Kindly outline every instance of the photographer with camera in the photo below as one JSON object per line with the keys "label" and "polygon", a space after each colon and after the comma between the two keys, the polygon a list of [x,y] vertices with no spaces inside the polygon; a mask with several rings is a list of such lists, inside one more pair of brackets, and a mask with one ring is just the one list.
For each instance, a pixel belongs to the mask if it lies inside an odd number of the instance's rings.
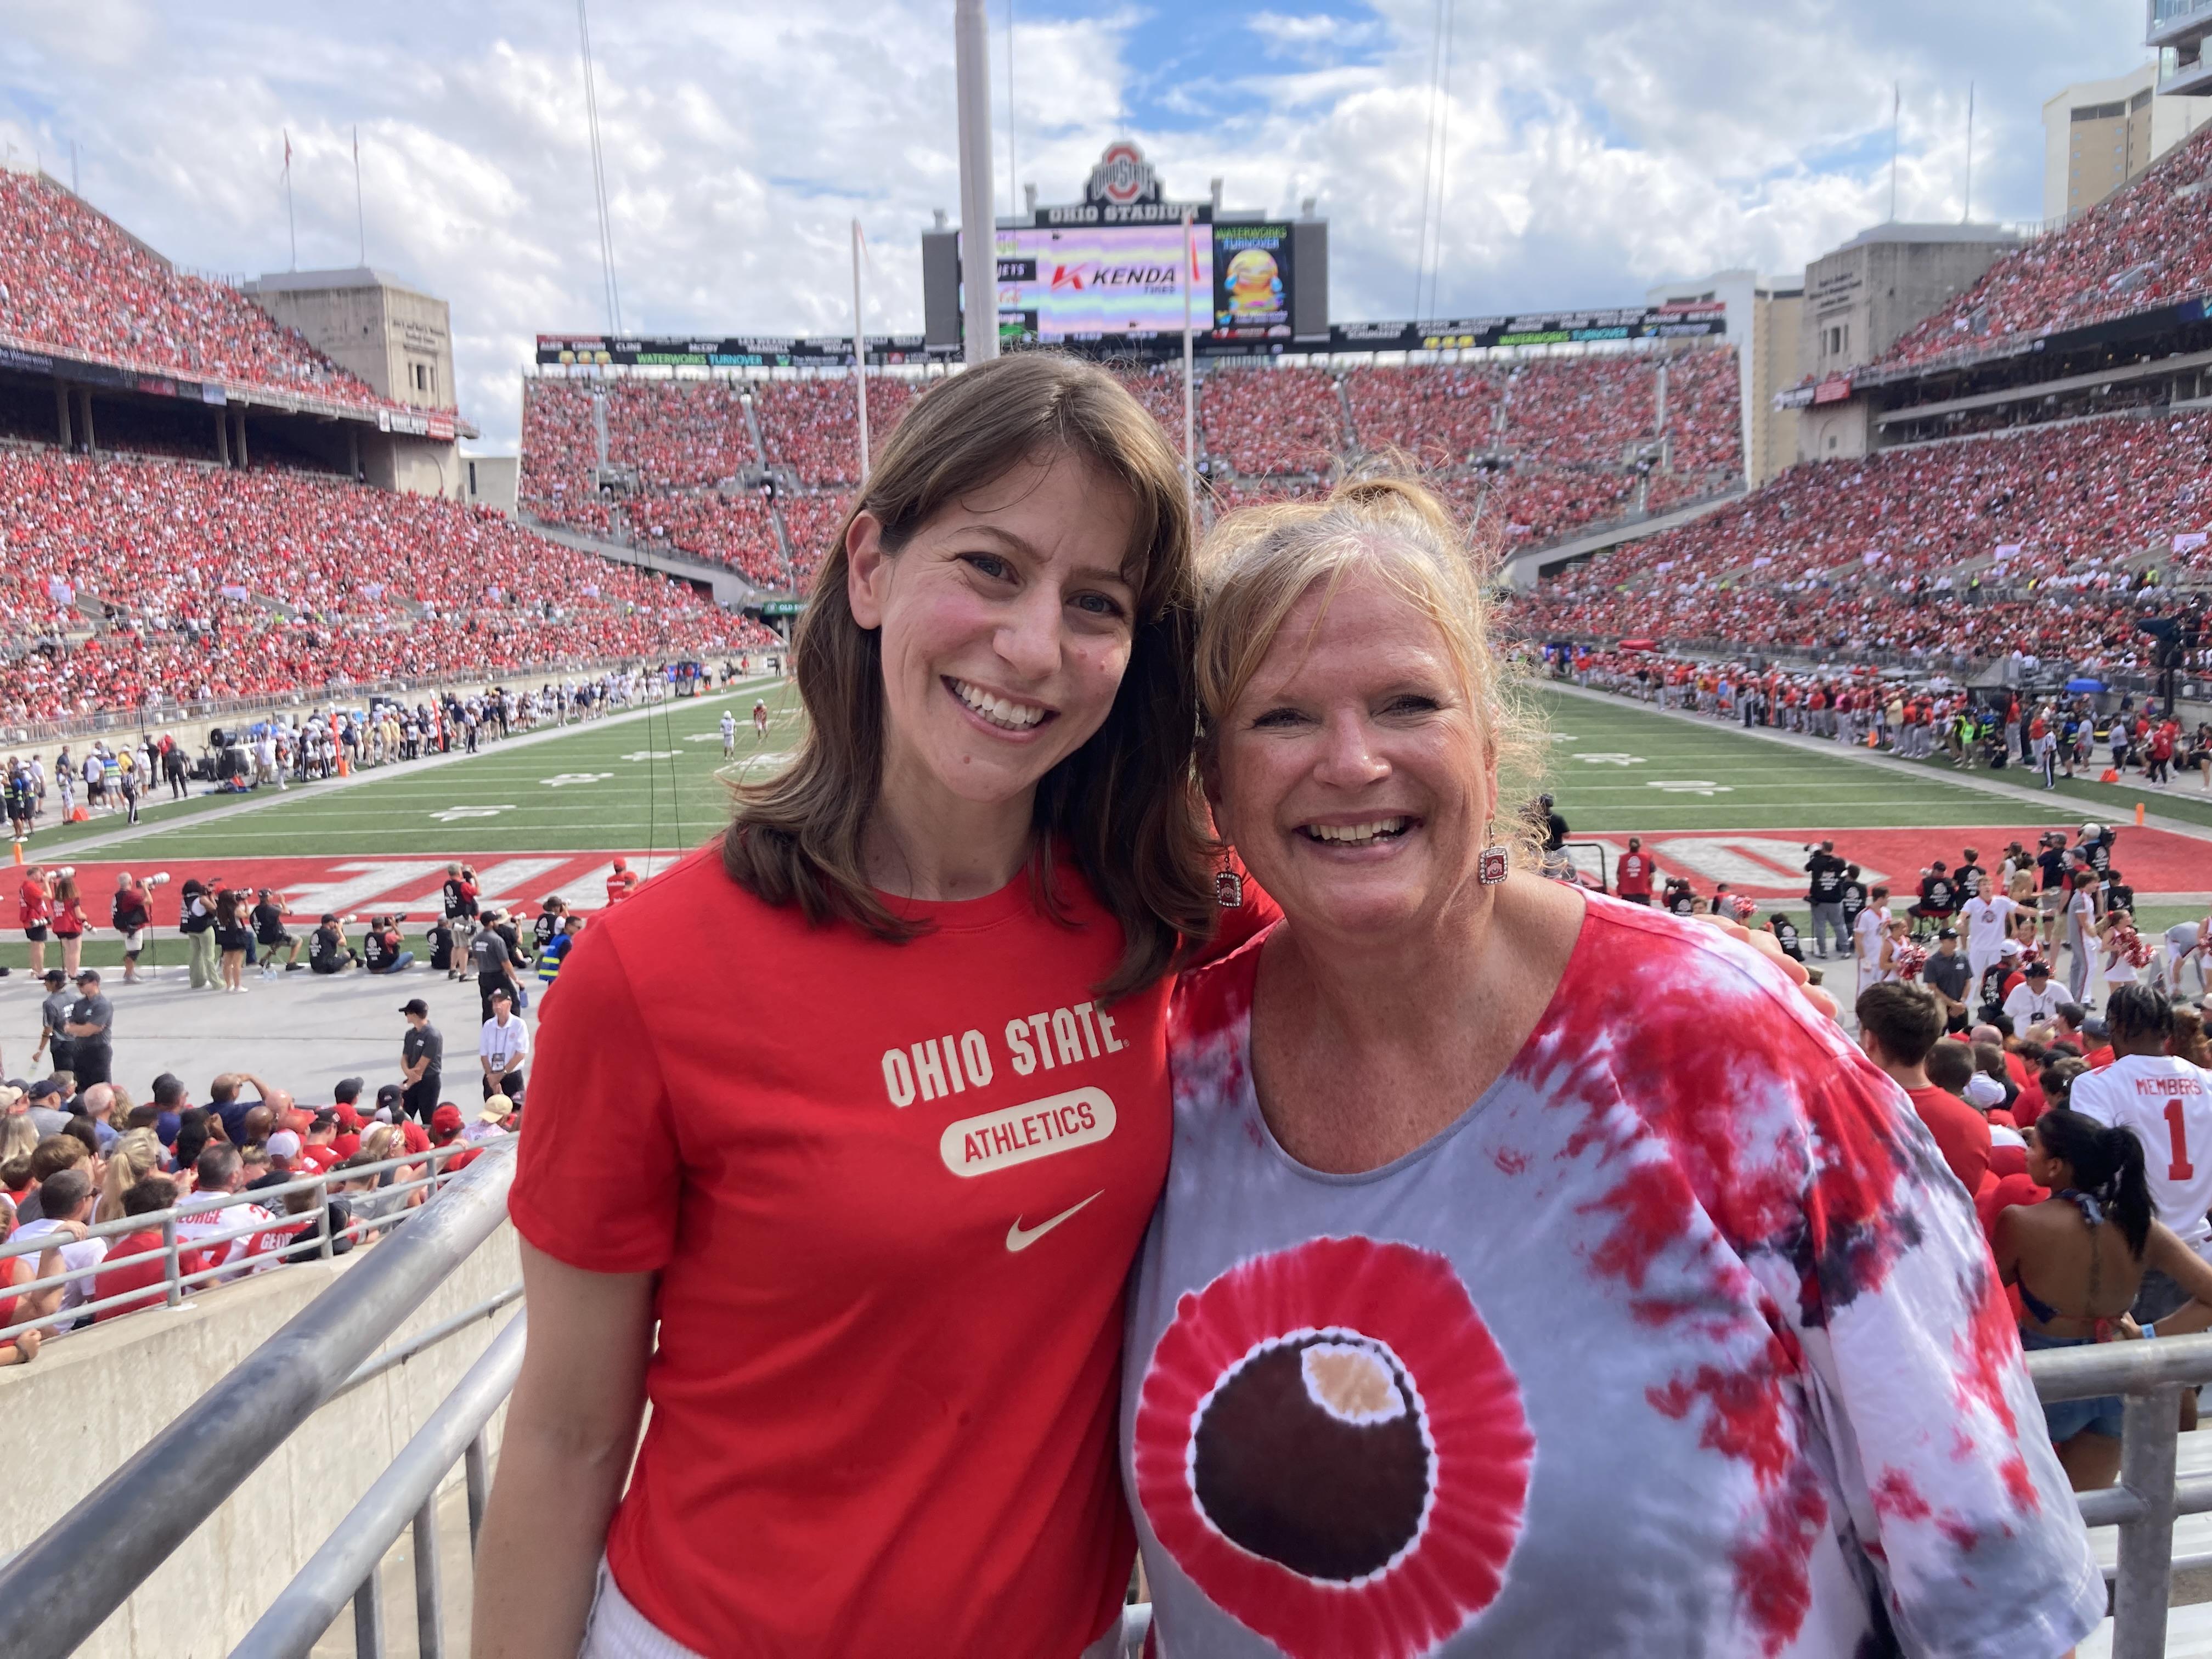
{"label": "photographer with camera", "polygon": [[[146,890],[128,871],[118,874],[111,906],[111,922],[122,939],[125,957],[124,984],[139,983],[137,966],[150,921],[150,900]],[[157,884],[167,878],[158,875],[153,878]]]}
{"label": "photographer with camera", "polygon": [[362,943],[364,967],[370,974],[386,975],[400,972],[411,966],[416,959],[413,951],[405,950],[397,915],[372,917]]}
{"label": "photographer with camera", "polygon": [[474,868],[460,862],[449,863],[442,890],[444,916],[454,934],[456,945],[448,970],[449,978],[457,980],[465,976],[461,963],[476,933],[479,907],[478,902],[479,886]]}
{"label": "photographer with camera", "polygon": [[[281,972],[301,971],[303,965],[297,961],[301,941],[286,929],[285,921],[290,902],[288,896],[273,889],[258,889],[257,900],[249,915],[261,962],[262,978],[276,979]],[[278,968],[276,953],[280,950],[289,951],[282,969]]]}
{"label": "photographer with camera", "polygon": [[356,919],[349,916],[343,918],[333,913],[325,913],[314,933],[310,938],[308,947],[310,970],[318,975],[335,975],[355,966],[360,958],[351,947],[344,930],[345,924]]}
{"label": "photographer with camera", "polygon": [[193,990],[219,984],[218,955],[214,937],[216,919],[213,893],[208,883],[197,877],[188,877],[180,888],[179,929],[188,945],[189,984]]}

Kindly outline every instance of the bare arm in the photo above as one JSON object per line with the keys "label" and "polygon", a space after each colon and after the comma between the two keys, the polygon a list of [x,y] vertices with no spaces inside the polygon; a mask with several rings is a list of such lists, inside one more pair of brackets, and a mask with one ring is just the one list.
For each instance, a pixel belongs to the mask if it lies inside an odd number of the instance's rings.
{"label": "bare arm", "polygon": [[2212,1266],[2161,1223],[2154,1221],[2144,1254],[2146,1265],[2166,1273],[2193,1300],[2156,1323],[2161,1334],[2178,1335],[2200,1332],[2212,1327]]}
{"label": "bare arm", "polygon": [[581,1643],[606,1530],[629,1472],[643,1408],[645,1372],[652,1346],[653,1275],[599,1274],[568,1266],[523,1243],[520,1246],[530,1326],[526,1357],[509,1405],[497,1472],[478,1546],[471,1651],[476,1659],[536,1659],[575,1653]]}

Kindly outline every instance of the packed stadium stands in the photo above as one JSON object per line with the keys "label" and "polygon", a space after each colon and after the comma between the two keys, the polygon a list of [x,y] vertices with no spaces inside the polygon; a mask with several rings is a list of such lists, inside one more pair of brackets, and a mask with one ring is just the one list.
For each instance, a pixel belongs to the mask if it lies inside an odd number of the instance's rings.
{"label": "packed stadium stands", "polygon": [[1886,368],[1927,364],[1956,354],[1982,350],[2016,335],[2032,337],[2094,324],[2212,291],[2212,215],[2204,197],[2212,182],[2212,126],[2181,143],[2142,174],[2065,227],[1996,260],[1976,285],[1899,337],[1876,367]]}
{"label": "packed stadium stands", "polygon": [[244,295],[223,283],[179,272],[110,220],[46,179],[0,168],[0,335],[134,368],[256,386],[368,408],[383,402],[368,385],[313,350],[295,331],[282,327]]}
{"label": "packed stadium stands", "polygon": [[1544,638],[1647,636],[1722,644],[1747,650],[1938,652],[1963,658],[2026,654],[2094,666],[2127,666],[2147,657],[2145,640],[2134,629],[2142,556],[2155,553],[2171,577],[2212,574],[2203,545],[2175,550],[2175,541],[2212,526],[2212,415],[2199,411],[2151,417],[2129,414],[1876,453],[1862,461],[1801,465],[1742,502],[1564,572],[1508,606],[1516,630]]}
{"label": "packed stadium stands", "polygon": [[53,452],[0,450],[0,623],[12,639],[36,644],[14,660],[0,711],[13,720],[54,719],[91,710],[270,695],[400,677],[498,677],[582,658],[657,657],[736,640],[737,622],[679,584],[629,570],[524,532],[495,514],[450,502],[276,471],[243,472],[161,459],[89,459]]}
{"label": "packed stadium stands", "polygon": [[[1366,453],[1404,454],[1438,475],[1458,506],[1512,545],[1547,542],[1590,525],[1716,493],[1741,482],[1737,358],[1732,347],[1681,352],[1661,358],[1596,355],[1482,365],[1270,370],[1216,367],[1201,370],[1196,413],[1208,498],[1216,509],[1311,489]],[[859,435],[849,377],[755,382],[750,389],[765,458],[728,439],[744,432],[737,383],[673,380],[532,378],[526,382],[520,497],[523,511],[544,520],[647,545],[659,543],[734,568],[765,588],[808,582],[856,481]],[[1181,365],[1121,365],[1115,371],[1180,453],[1184,429]],[[762,459],[774,471],[792,562],[787,576],[770,514],[727,486],[736,472]],[[918,390],[913,382],[885,376],[870,380],[871,441],[880,444]],[[606,398],[606,459],[613,488],[595,489],[594,392]]]}

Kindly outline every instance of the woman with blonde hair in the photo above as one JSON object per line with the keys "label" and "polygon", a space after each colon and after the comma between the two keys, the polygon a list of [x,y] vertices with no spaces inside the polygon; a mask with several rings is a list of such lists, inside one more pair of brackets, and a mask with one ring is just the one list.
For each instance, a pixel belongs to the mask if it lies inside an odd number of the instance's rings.
{"label": "woman with blonde hair", "polygon": [[95,1224],[115,1219],[125,1213],[122,1196],[144,1176],[161,1172],[167,1158],[166,1151],[153,1128],[142,1128],[126,1131],[112,1145],[106,1155],[91,1219]]}
{"label": "woman with blonde hair", "polygon": [[1133,1287],[1122,1401],[1126,1465],[1163,1651],[1206,1655],[1849,1654],[1880,1649],[2057,1656],[2103,1619],[2106,1589],[2047,1438],[2006,1299],[1968,1200],[1903,1094],[1749,942],[1536,876],[1512,820],[1533,745],[1486,638],[1484,582],[1449,515],[1419,486],[1384,479],[1341,486],[1326,502],[1230,515],[1211,539],[1199,657],[1202,773],[1218,828],[1284,915],[1261,939],[1179,981],[1170,1030],[1176,1128],[1169,1179]]}
{"label": "woman with blonde hair", "polygon": [[1133,1542],[1114,1478],[1113,1406],[1127,1270],[1163,1180],[1169,1127],[1164,1047],[1170,970],[1213,931],[1236,872],[1218,872],[1190,772],[1195,582],[1185,483],[1158,425],[1109,374],[1054,355],[1021,353],[946,378],[908,407],[829,547],[794,647],[806,732],[788,770],[744,789],[726,834],[610,910],[577,940],[547,998],[509,1208],[520,1235],[531,1326],[477,1557],[476,1658],[757,1653],[1073,1656],[1117,1643]]}

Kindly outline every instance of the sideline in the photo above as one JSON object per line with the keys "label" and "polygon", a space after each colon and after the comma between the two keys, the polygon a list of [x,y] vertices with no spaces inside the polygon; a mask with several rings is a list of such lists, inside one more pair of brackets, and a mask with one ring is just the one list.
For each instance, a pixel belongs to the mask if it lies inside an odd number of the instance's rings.
{"label": "sideline", "polygon": [[[2080,798],[2000,781],[1968,770],[1933,773],[1920,763],[1826,738],[1713,720],[1693,712],[1668,708],[1558,680],[1534,678],[1528,683],[1531,690],[1560,694],[1798,750],[1842,759],[1901,777],[1926,781],[1932,778],[1998,798],[2034,805],[2047,814],[2059,802],[2081,809],[2077,822],[2098,822],[2096,804],[2082,802]],[[2147,810],[2143,827],[2159,829],[2200,842],[2212,842],[2212,827]],[[2122,830],[2132,826],[2132,817],[2113,821]]]}
{"label": "sideline", "polygon": [[[157,821],[154,806],[142,807],[140,822],[41,846],[35,838],[25,847],[26,856],[43,864],[66,861],[88,852],[121,846],[149,835],[186,827],[197,828],[304,799],[322,799],[331,793],[368,783],[377,782],[615,726],[628,721],[678,713],[670,702],[659,702],[580,724],[536,730],[482,746],[474,755],[460,750],[352,771],[348,777],[315,780],[286,791],[256,790],[252,797],[229,805],[172,816],[167,822]],[[758,676],[736,682],[707,697],[673,700],[689,710],[704,711],[749,691],[784,683],[781,676]]]}

